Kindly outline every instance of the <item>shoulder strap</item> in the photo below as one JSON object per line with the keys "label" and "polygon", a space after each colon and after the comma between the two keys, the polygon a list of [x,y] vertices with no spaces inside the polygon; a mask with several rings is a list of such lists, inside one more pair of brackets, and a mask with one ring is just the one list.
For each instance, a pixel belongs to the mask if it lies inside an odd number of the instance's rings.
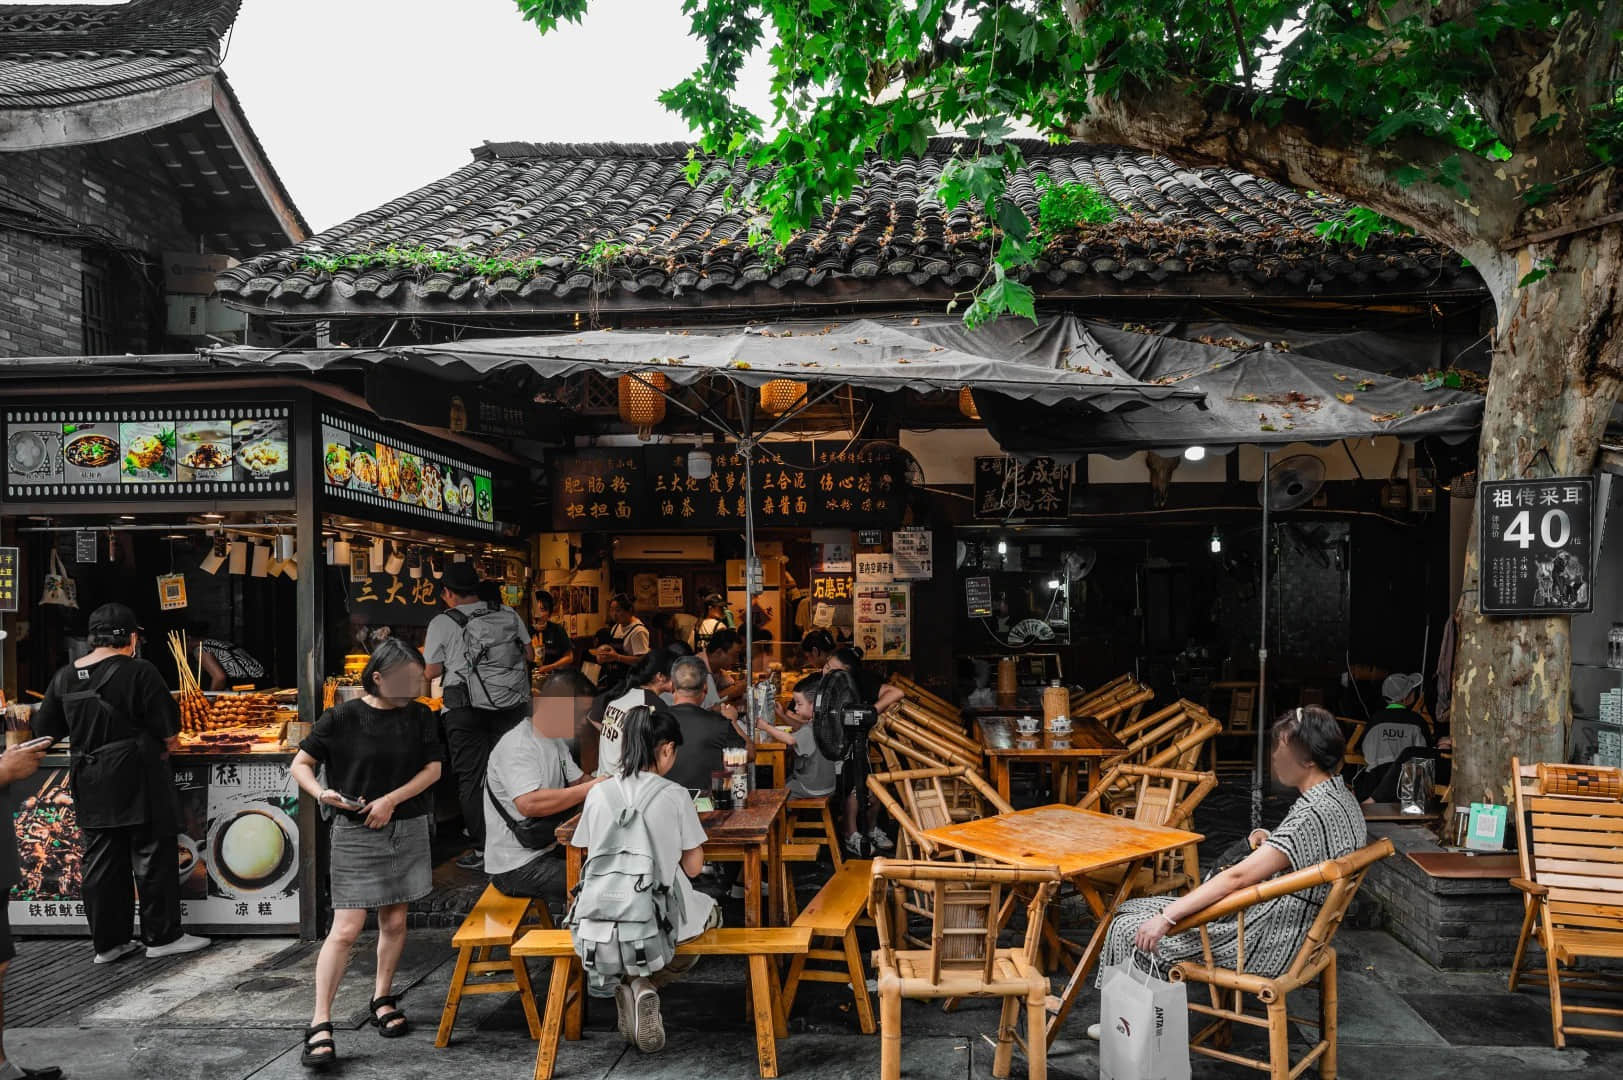
{"label": "shoulder strap", "polygon": [[[75,692],[92,693],[98,696],[107,683],[116,672],[124,667],[123,661],[127,662],[128,658],[118,657],[112,657],[98,664],[99,669],[85,685],[81,686],[75,682]],[[84,669],[75,668],[76,671]]]}
{"label": "shoulder strap", "polygon": [[498,814],[510,829],[517,829],[517,821],[507,813],[487,781],[484,786],[490,804],[497,810]]}
{"label": "shoulder strap", "polygon": [[470,621],[470,616],[463,612],[455,608],[450,608],[444,613],[460,628],[465,629]]}

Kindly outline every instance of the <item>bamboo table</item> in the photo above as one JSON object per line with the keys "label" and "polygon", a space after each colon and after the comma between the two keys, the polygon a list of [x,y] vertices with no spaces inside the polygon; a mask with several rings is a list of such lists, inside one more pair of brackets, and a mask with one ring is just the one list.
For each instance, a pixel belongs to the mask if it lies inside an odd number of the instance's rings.
{"label": "bamboo table", "polygon": [[989,762],[992,782],[1005,802],[1009,802],[1011,765],[1017,762],[1048,765],[1053,771],[1055,802],[1074,804],[1091,783],[1091,774],[1096,761],[1119,754],[1126,749],[1123,743],[1100,722],[1092,717],[1075,718],[1071,732],[1061,735],[1041,732],[1031,736],[1020,735],[1014,718],[1005,716],[981,716],[977,721],[982,748]]}
{"label": "bamboo table", "polygon": [[[767,876],[772,884],[769,915],[772,924],[781,923],[786,869],[782,856],[785,815],[789,794],[786,788],[752,790],[745,809],[700,812],[699,817],[707,838],[704,847],[708,855],[729,856],[743,863],[743,884],[745,888],[745,926],[762,927],[761,887],[764,861]],[[579,819],[577,815],[556,829],[557,840],[566,848],[567,888],[571,893],[579,882],[585,851],[571,844]]]}
{"label": "bamboo table", "polygon": [[[1064,805],[1051,805],[928,830],[924,835],[935,842],[994,861],[1029,868],[1059,867],[1062,877],[1076,885],[1098,922],[1061,996],[1058,1011],[1049,1019],[1047,1037],[1051,1044],[1101,954],[1112,913],[1130,896],[1140,867],[1158,855],[1201,841],[1203,836],[1177,829],[1140,824],[1127,819]],[[1115,867],[1122,867],[1121,880],[1107,904],[1089,875]]]}

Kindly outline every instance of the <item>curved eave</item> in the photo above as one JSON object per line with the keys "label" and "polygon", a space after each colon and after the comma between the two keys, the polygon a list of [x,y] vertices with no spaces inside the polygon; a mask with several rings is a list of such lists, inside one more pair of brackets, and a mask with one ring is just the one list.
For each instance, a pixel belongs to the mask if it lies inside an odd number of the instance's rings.
{"label": "curved eave", "polygon": [[198,115],[214,106],[215,92],[212,74],[175,85],[113,98],[40,108],[0,110],[0,151],[24,151],[102,142],[148,131]]}

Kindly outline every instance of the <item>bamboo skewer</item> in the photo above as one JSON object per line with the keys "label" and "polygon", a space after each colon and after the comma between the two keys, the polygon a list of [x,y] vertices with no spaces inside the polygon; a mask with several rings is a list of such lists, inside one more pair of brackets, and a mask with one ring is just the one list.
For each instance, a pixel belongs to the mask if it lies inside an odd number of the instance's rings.
{"label": "bamboo skewer", "polygon": [[212,708],[197,678],[192,671],[182,633],[172,630],[167,636],[169,647],[176,661],[180,686],[179,701],[183,730],[192,733],[201,732],[212,726]]}

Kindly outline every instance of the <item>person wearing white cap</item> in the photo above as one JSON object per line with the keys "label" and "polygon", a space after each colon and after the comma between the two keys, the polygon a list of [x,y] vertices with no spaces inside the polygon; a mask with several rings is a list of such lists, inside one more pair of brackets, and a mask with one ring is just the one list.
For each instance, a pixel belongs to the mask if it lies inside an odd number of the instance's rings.
{"label": "person wearing white cap", "polygon": [[1423,719],[1414,709],[1420,704],[1425,677],[1418,673],[1393,673],[1382,682],[1382,693],[1386,703],[1383,712],[1373,719],[1360,744],[1365,760],[1365,767],[1354,780],[1354,789],[1361,801],[1373,801],[1373,794],[1406,750],[1429,747]]}

